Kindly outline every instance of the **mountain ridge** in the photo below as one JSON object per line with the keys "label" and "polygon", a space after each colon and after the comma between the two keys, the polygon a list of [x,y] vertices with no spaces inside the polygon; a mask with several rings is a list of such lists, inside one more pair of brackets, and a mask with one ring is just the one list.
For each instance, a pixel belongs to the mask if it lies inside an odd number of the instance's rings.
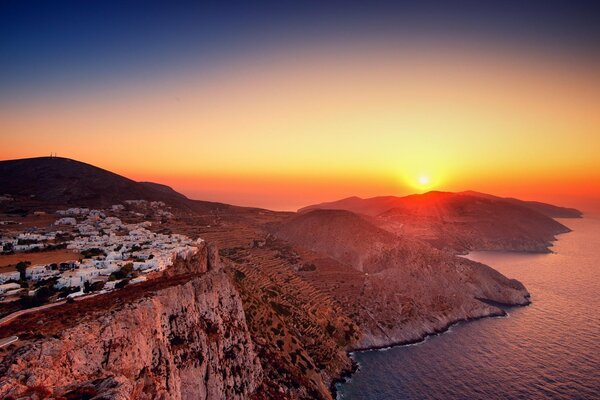
{"label": "mountain ridge", "polygon": [[573,208],[558,206],[547,203],[536,201],[521,200],[513,197],[502,197],[480,192],[469,190],[458,192],[430,191],[422,194],[411,194],[404,196],[378,196],[367,198],[363,198],[356,196],[351,196],[343,199],[309,205],[298,209],[298,212],[304,212],[318,208],[322,209],[326,208],[331,209],[344,209],[372,216],[375,216],[396,207],[404,201],[416,197],[440,194],[463,195],[498,200],[526,207],[543,214],[552,218],[581,218],[583,214],[580,210]]}
{"label": "mountain ridge", "polygon": [[450,192],[433,191],[423,194],[415,194],[402,197],[382,196],[367,199],[349,198],[334,202],[317,204],[300,209],[298,213],[305,213],[318,209],[341,209],[364,215],[381,228],[400,236],[406,235],[415,237],[426,241],[440,249],[447,248],[459,253],[475,250],[497,250],[539,252],[549,252],[556,235],[569,232],[569,228],[557,221],[550,215],[563,217],[567,215],[577,218],[581,216],[580,211],[537,202],[528,202],[472,192]]}

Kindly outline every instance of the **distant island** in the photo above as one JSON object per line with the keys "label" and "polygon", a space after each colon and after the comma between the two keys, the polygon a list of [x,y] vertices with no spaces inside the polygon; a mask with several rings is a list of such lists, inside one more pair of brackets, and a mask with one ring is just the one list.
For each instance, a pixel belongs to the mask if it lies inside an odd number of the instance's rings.
{"label": "distant island", "polygon": [[457,256],[475,250],[549,252],[556,235],[570,231],[553,218],[581,218],[579,210],[473,192],[432,192],[404,197],[351,198],[309,206],[293,213],[193,200],[162,184],[134,181],[88,164],[66,158],[44,157],[0,162],[0,318],[0,396],[7,399],[27,396],[77,398],[235,398],[332,399],[332,384],[355,368],[348,351],[414,342],[445,329],[454,322],[504,314],[503,306],[529,305],[530,295],[522,283],[504,276],[488,266]]}

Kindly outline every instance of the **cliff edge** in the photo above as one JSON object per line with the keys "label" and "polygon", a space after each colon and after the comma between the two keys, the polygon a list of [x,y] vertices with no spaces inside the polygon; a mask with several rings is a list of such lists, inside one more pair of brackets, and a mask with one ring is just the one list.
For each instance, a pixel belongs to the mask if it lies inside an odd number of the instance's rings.
{"label": "cliff edge", "polygon": [[[0,365],[0,397],[118,399],[235,399],[248,398],[262,381],[262,370],[249,334],[240,297],[226,275],[215,263],[208,246],[203,246],[197,254],[185,259],[178,259],[175,266],[187,275],[168,278],[159,287],[151,286],[122,291],[130,297],[119,302],[118,292],[66,305],[59,310],[61,314],[71,316],[62,324],[54,323],[54,310],[38,317],[35,323],[5,328],[25,330],[20,346],[10,350]],[[101,301],[104,305],[82,304]]]}

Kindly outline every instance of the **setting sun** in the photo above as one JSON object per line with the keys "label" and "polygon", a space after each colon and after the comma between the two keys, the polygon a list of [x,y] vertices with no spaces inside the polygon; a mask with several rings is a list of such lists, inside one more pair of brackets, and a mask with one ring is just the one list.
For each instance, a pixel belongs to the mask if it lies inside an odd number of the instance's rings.
{"label": "setting sun", "polygon": [[428,185],[430,181],[428,176],[420,176],[419,179],[419,184],[423,186]]}

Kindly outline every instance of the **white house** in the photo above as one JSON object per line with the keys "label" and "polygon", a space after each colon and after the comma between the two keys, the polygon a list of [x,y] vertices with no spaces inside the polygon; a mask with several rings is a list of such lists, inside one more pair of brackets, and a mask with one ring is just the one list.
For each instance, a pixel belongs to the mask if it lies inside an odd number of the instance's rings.
{"label": "white house", "polygon": [[0,283],[3,283],[9,280],[19,280],[20,278],[20,273],[17,271],[12,271],[10,272],[0,273]]}
{"label": "white house", "polygon": [[55,225],[70,225],[75,226],[77,223],[76,219],[72,217],[65,217],[58,219],[55,223]]}
{"label": "white house", "polygon": [[4,284],[0,284],[0,294],[4,294],[12,290],[19,289],[22,287],[17,283],[6,283]]}

